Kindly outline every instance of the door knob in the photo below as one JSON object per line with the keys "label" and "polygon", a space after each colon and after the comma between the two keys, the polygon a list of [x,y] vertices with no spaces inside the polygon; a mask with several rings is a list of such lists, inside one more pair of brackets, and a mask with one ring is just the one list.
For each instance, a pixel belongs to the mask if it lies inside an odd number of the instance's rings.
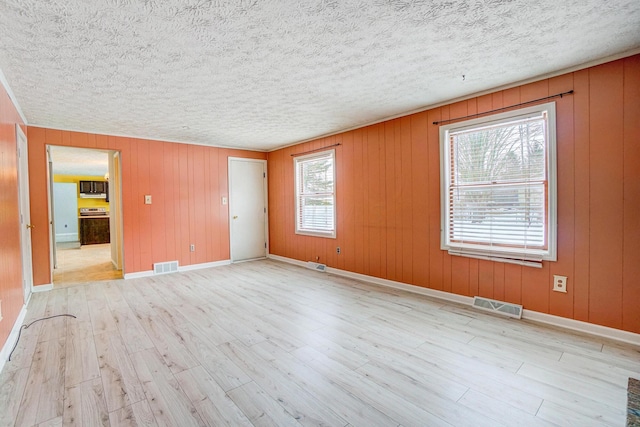
{"label": "door knob", "polygon": [[27,229],[31,229],[36,227],[35,226],[31,224],[27,224],[26,227]]}
{"label": "door knob", "polygon": [[232,217],[234,218],[232,219],[236,219],[239,217],[236,215]]}

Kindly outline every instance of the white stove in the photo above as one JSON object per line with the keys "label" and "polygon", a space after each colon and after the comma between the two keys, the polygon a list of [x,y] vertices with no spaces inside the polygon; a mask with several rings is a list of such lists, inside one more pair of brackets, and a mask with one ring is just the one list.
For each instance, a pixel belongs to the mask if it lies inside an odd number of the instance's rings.
{"label": "white stove", "polygon": [[98,208],[80,208],[80,216],[109,216],[109,212],[105,208],[101,207],[96,207]]}

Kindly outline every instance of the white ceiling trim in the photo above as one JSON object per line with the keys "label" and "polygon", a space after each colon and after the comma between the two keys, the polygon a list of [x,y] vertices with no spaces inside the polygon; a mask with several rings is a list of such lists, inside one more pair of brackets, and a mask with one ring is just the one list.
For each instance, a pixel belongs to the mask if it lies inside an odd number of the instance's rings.
{"label": "white ceiling trim", "polygon": [[419,108],[415,110],[410,111],[378,120],[365,124],[311,138],[272,149],[267,152],[271,152],[320,139],[325,138],[359,129],[392,120],[403,117],[463,101],[483,96],[489,94],[517,87],[574,72],[593,67],[617,60],[632,56],[640,53],[640,48],[636,48],[622,53],[612,55],[575,66],[520,81],[464,96]]}
{"label": "white ceiling trim", "polygon": [[0,68],[0,82],[4,88],[13,104],[25,125],[29,124],[28,123],[26,117],[23,112],[7,80],[4,74]]}

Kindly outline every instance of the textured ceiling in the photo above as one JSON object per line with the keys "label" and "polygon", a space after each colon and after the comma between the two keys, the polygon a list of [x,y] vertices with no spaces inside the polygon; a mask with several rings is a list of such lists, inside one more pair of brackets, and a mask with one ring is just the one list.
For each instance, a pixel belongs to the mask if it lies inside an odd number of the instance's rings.
{"label": "textured ceiling", "polygon": [[104,177],[108,170],[108,162],[109,157],[108,152],[94,149],[85,149],[66,147],[51,147],[50,151],[54,174],[73,175],[89,176]]}
{"label": "textured ceiling", "polygon": [[31,125],[195,143],[266,150],[385,118],[429,105],[640,48],[640,1],[634,0],[276,0],[0,0],[0,67]]}

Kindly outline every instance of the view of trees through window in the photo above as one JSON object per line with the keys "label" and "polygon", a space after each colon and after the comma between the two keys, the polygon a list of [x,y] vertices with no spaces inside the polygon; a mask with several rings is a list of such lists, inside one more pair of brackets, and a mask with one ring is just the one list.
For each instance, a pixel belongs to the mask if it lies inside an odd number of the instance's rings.
{"label": "view of trees through window", "polygon": [[451,162],[449,193],[449,237],[451,241],[478,242],[500,245],[520,245],[524,242],[533,247],[545,246],[546,198],[546,122],[544,116],[530,118],[449,133]]}
{"label": "view of trees through window", "polygon": [[296,161],[296,168],[298,187],[298,230],[303,231],[331,232],[335,230],[334,219],[334,161],[333,152],[314,157]]}

